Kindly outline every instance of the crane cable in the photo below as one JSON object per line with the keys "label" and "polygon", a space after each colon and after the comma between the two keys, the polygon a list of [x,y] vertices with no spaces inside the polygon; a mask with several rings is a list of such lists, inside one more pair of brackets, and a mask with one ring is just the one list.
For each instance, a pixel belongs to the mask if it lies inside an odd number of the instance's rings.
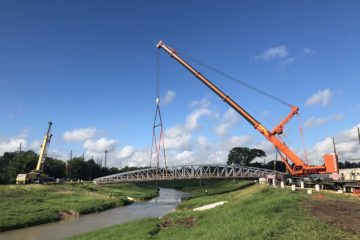
{"label": "crane cable", "polygon": [[290,107],[293,106],[293,105],[278,97],[259,89],[245,82],[226,73],[222,71],[200,61],[188,55],[181,53],[180,55],[178,51],[177,50],[178,55],[179,55],[183,56],[191,61],[196,63],[214,72],[218,73],[218,74],[246,87],[258,93],[259,94],[266,96],[278,102]]}
{"label": "crane cable", "polygon": [[[237,83],[246,87],[251,90],[274,100],[286,106],[290,107],[294,106],[293,105],[280,98],[269,93],[261,90],[245,82],[226,73],[216,68],[204,63],[199,60],[188,55],[177,51],[177,54],[182,56],[197,64],[214,72]],[[299,124],[299,131],[302,139],[302,143],[304,150],[304,156],[307,163],[308,163],[307,154],[307,152],[305,146],[305,142],[302,130],[302,126],[301,124],[300,117],[298,114]],[[299,153],[299,151],[290,140],[290,145],[292,145]],[[263,119],[268,122],[270,122],[266,119]],[[289,142],[289,138],[287,138],[288,140]]]}
{"label": "crane cable", "polygon": [[160,98],[160,53],[159,49],[156,49],[156,74],[155,78],[156,84],[155,83],[156,89],[155,88],[156,93],[156,98]]}
{"label": "crane cable", "polygon": [[[160,53],[159,49],[157,49],[156,58],[156,67],[155,82],[156,87],[155,92],[156,90],[156,107],[154,119],[153,124],[153,129],[151,149],[150,158],[150,168],[152,164],[153,153],[154,155],[156,152],[156,171],[157,175],[159,173],[160,165],[160,160],[163,156],[165,168],[165,174],[167,174],[167,165],[166,156],[165,145],[162,120],[160,108]],[[160,128],[159,136],[157,136],[157,133],[156,128]]]}
{"label": "crane cable", "polygon": [[299,130],[302,141],[302,143],[304,151],[304,152],[305,161],[308,165],[309,163],[307,155],[307,149],[306,151],[305,141],[302,128],[301,119],[299,114],[297,114],[299,125]]}

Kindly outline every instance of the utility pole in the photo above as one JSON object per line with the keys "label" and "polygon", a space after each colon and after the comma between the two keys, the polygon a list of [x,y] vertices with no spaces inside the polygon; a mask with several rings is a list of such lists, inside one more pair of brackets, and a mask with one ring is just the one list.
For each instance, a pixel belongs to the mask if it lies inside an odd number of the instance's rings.
{"label": "utility pole", "polygon": [[332,139],[333,143],[334,154],[337,155],[336,147],[335,142],[334,136]]}
{"label": "utility pole", "polygon": [[70,160],[72,160],[72,149],[70,152]]}
{"label": "utility pole", "polygon": [[83,160],[85,160],[85,156],[83,152],[83,158],[82,156]]}
{"label": "utility pole", "polygon": [[358,132],[358,137],[359,143],[360,145],[360,128],[358,126],[357,128]]}
{"label": "utility pole", "polygon": [[22,152],[22,143],[20,142],[19,151],[20,155]]}
{"label": "utility pole", "polygon": [[107,156],[108,150],[106,150],[104,151],[105,155],[105,167],[107,167]]}
{"label": "utility pole", "polygon": [[274,171],[276,171],[276,161],[274,161]]}

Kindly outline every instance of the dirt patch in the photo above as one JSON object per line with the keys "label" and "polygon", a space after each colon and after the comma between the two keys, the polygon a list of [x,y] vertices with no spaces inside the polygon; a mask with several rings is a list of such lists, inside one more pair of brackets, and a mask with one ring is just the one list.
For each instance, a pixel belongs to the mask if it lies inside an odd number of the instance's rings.
{"label": "dirt patch", "polygon": [[74,219],[79,217],[79,213],[73,210],[69,210],[71,211],[66,211],[58,212],[58,214],[62,220],[69,219]]}
{"label": "dirt patch", "polygon": [[323,200],[327,198],[325,194],[322,194],[320,193],[315,195],[314,194],[313,199],[319,200]]}
{"label": "dirt patch", "polygon": [[160,232],[160,230],[175,226],[177,226],[192,227],[195,223],[195,219],[192,217],[186,217],[178,219],[175,220],[169,217],[165,217],[161,218],[162,222],[161,223],[156,225],[153,229],[151,229],[148,233],[152,238]]}
{"label": "dirt patch", "polygon": [[[317,197],[315,195],[313,199],[306,202],[306,206],[310,213],[310,214],[323,221],[327,223],[335,225],[339,227],[344,230],[360,235],[360,202],[354,202],[338,200],[333,200],[327,199],[323,197]],[[322,198],[327,200],[319,200]]]}
{"label": "dirt patch", "polygon": [[168,228],[169,227],[174,226],[178,226],[191,227],[195,224],[195,220],[194,218],[190,216],[191,217],[186,217],[174,220],[170,218],[166,217],[165,216],[162,220],[162,223],[159,224],[160,229]]}

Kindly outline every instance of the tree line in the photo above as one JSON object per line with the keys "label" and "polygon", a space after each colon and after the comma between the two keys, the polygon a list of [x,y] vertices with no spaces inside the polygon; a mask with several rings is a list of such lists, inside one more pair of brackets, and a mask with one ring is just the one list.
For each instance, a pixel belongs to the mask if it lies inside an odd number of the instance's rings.
{"label": "tree line", "polygon": [[[285,172],[286,168],[285,164],[281,161],[272,160],[266,163],[252,162],[257,158],[266,157],[266,153],[263,150],[254,148],[253,149],[246,147],[235,147],[230,150],[228,157],[227,164],[229,165],[234,164],[268,169],[273,170]],[[350,168],[360,168],[360,162],[357,163],[353,162],[346,161],[344,162],[339,162],[339,169]]]}
{"label": "tree line", "polygon": [[[127,166],[121,169],[114,167],[109,168],[101,166],[92,159],[86,160],[82,157],[76,157],[67,161],[67,165],[64,161],[49,157],[47,156],[44,167],[44,173],[52,177],[63,179],[63,178],[76,181],[80,179],[83,180],[92,180],[95,178],[113,174],[141,169],[137,167],[129,167]],[[7,152],[0,156],[0,184],[6,184],[15,183],[16,176],[20,173],[27,173],[35,169],[39,155],[32,151],[28,151],[24,152]],[[227,163],[229,165],[234,164],[254,167],[263,168],[285,172],[286,170],[285,164],[281,161],[270,161],[266,163],[253,162],[256,158],[267,157],[264,151],[260,149],[243,147],[235,147],[229,151]],[[360,168],[360,162],[358,163],[344,161],[346,162],[339,162],[339,168]]]}
{"label": "tree line", "polygon": [[273,160],[266,163],[254,162],[253,161],[257,158],[259,158],[266,157],[266,153],[263,150],[255,148],[241,147],[234,147],[229,151],[227,163],[229,165],[233,164],[238,165],[262,168],[279,171],[284,172],[286,171],[286,167],[284,163],[280,161]]}
{"label": "tree line", "polygon": [[[114,167],[109,168],[101,166],[92,159],[86,160],[82,157],[73,158],[67,161],[67,165],[64,161],[49,157],[46,157],[44,168],[44,173],[54,178],[74,180],[75,181],[80,180],[92,180],[98,177],[114,174],[129,171],[136,170],[139,168],[133,167],[129,167],[127,166],[121,169]],[[39,156],[34,151],[28,151],[24,152],[7,152],[0,156],[0,184],[10,184],[15,183],[16,176],[20,173],[27,173],[35,169]]]}

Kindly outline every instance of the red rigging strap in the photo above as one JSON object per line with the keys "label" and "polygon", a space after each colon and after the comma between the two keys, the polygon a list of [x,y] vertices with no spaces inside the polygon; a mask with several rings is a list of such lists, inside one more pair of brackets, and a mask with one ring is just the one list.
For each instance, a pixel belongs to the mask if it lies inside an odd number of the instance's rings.
{"label": "red rigging strap", "polygon": [[[299,174],[304,173],[305,168],[307,168],[311,171],[316,171],[316,167],[306,166],[308,165],[290,149],[286,145],[283,141],[278,138],[277,135],[281,134],[285,125],[294,115],[298,113],[298,107],[292,106],[290,114],[281,122],[277,125],[271,133],[267,128],[266,128],[233,100],[223,92],[209,80],[196,70],[176,53],[176,51],[164,44],[165,43],[161,41],[157,44],[157,48],[161,48],[167,52],[168,54],[182,65],[209,88],[215,93],[225,102],[228,104],[243,117],[284,155],[286,156],[282,158],[286,165],[287,169],[291,172],[295,174]],[[288,164],[286,158],[295,164],[294,169]],[[324,166],[317,166],[319,170],[324,170]]]}
{"label": "red rigging strap", "polygon": [[163,159],[165,169],[167,169],[167,165],[166,154],[164,136],[163,129],[163,125],[161,113],[160,108],[160,100],[158,97],[156,100],[156,104],[157,104],[154,118],[153,127],[152,142],[151,146],[150,163],[150,167],[152,166],[153,156],[155,153],[156,157],[156,166],[157,170],[159,170],[161,162]]}

